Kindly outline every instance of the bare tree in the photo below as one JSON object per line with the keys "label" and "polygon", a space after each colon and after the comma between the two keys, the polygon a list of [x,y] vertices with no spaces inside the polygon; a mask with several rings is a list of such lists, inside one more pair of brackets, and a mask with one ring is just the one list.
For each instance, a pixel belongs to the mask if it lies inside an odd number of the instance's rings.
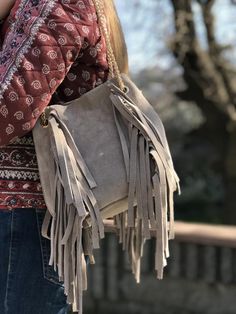
{"label": "bare tree", "polygon": [[[233,65],[224,57],[223,52],[231,47],[220,46],[216,39],[215,32],[215,21],[212,8],[216,0],[171,0],[174,11],[175,34],[171,46],[173,52],[179,64],[183,67],[184,73],[184,78],[187,86],[186,90],[178,93],[179,97],[185,100],[195,101],[198,106],[206,118],[206,122],[201,131],[216,147],[220,156],[220,163],[217,170],[221,172],[224,181],[225,189],[225,197],[224,212],[225,222],[236,224],[236,122],[236,71]],[[198,3],[200,7],[206,35],[207,49],[202,46],[196,31],[196,19],[194,19],[193,5],[194,1]]]}

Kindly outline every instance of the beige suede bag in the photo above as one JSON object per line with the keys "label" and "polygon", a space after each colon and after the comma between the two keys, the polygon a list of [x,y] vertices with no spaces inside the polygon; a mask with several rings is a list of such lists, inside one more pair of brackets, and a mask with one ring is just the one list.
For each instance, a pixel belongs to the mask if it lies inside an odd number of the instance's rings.
{"label": "beige suede bag", "polygon": [[82,291],[87,289],[85,254],[89,256],[90,263],[94,263],[93,249],[99,248],[99,239],[104,238],[104,218],[113,218],[124,250],[128,250],[133,272],[138,283],[140,279],[140,261],[145,240],[150,238],[150,230],[154,230],[156,235],[155,266],[158,278],[162,278],[164,266],[169,255],[168,240],[174,236],[173,192],[179,188],[179,180],[174,169],[163,125],[158,115],[129,77],[120,73],[112,51],[103,10],[102,1],[94,0],[101,27],[106,40],[111,79],[77,99],[64,104],[58,104],[47,107],[42,117],[33,129],[33,133],[41,182],[47,209],[42,228],[42,235],[50,239],[51,247],[50,264],[58,271],[59,277],[64,284],[67,302],[73,304],[73,310],[82,314]]}

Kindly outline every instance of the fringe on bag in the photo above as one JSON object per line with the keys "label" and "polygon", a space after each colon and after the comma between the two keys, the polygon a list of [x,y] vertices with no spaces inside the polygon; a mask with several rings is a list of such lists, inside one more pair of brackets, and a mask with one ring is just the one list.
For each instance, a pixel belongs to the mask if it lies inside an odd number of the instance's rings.
{"label": "fringe on bag", "polygon": [[[119,242],[122,243],[122,249],[128,251],[132,268],[136,281],[140,283],[140,271],[141,259],[143,252],[143,246],[146,240],[151,238],[150,229],[154,230],[156,235],[155,268],[159,279],[163,279],[163,268],[166,266],[169,255],[169,249],[168,240],[174,238],[174,209],[173,194],[177,189],[180,194],[179,179],[174,169],[173,164],[166,142],[161,136],[158,125],[154,125],[151,121],[132,101],[129,97],[114,85],[111,86],[112,90],[111,99],[114,106],[114,112],[115,120],[120,137],[127,173],[127,178],[129,183],[128,206],[128,211],[115,216],[115,223],[119,232]],[[121,118],[128,122],[129,136],[129,142],[125,142],[125,137],[123,133]],[[135,199],[138,205],[133,204]]]}
{"label": "fringe on bag", "polygon": [[[133,272],[138,283],[140,279],[140,267],[144,242],[151,237],[150,230],[154,230],[156,234],[155,266],[158,278],[162,278],[169,252],[168,240],[174,238],[174,219],[173,196],[174,191],[179,188],[179,180],[175,172],[169,151],[165,143],[166,139],[159,133],[159,129],[151,121],[132,101],[126,94],[120,91],[115,85],[110,84],[111,91],[110,98],[113,105],[114,117],[122,148],[127,176],[128,188],[128,211],[116,215],[114,220],[118,230],[119,240],[124,250],[128,250]],[[92,190],[97,185],[77,148],[67,127],[60,119],[55,110],[50,112],[49,125],[51,144],[55,162],[54,206],[55,211],[52,215],[47,211],[42,228],[42,234],[51,240],[51,252],[49,264],[58,270],[59,279],[64,282],[65,292],[67,296],[67,302],[73,304],[73,311],[77,311],[82,314],[82,292],[87,289],[85,254],[90,257],[90,263],[94,263],[93,249],[99,248],[99,239],[104,238],[104,227],[100,211]],[[127,135],[123,130],[126,125]],[[89,215],[91,224],[86,219]]]}

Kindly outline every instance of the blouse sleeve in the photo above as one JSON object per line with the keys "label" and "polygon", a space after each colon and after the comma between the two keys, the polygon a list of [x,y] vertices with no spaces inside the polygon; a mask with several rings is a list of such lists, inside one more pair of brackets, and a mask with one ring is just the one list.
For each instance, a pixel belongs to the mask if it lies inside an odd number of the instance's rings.
{"label": "blouse sleeve", "polygon": [[[81,47],[85,39],[90,43],[95,43],[96,39],[96,15],[91,0],[75,1],[77,0],[49,0],[40,0],[28,1],[23,0],[17,1],[18,7],[10,18],[15,18],[15,20],[11,25],[11,29],[7,33],[4,39],[0,53],[0,147],[8,144],[17,137],[21,137],[32,129],[43,110],[49,103],[53,93],[64,79],[71,66],[79,54]],[[26,3],[22,9],[22,2]]]}

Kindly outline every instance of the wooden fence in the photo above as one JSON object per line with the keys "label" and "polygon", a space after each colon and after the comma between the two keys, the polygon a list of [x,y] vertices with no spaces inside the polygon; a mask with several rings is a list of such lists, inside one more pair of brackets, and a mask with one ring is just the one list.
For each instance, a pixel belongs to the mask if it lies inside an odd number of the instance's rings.
{"label": "wooden fence", "polygon": [[[122,249],[115,234],[116,230],[112,221],[108,220],[105,223],[106,237],[101,242],[101,248],[95,251],[96,265],[88,265],[88,289],[85,293],[85,307],[86,313],[105,313],[119,314],[125,312],[129,314],[149,313],[178,313],[174,311],[170,312],[170,304],[174,304],[173,309],[178,305],[183,307],[179,313],[191,313],[184,309],[186,304],[179,301],[178,297],[188,297],[191,293],[191,308],[196,308],[197,313],[217,313],[217,301],[224,308],[220,313],[232,313],[225,311],[228,305],[236,307],[235,295],[236,291],[236,227],[179,222],[175,222],[175,240],[170,241],[170,257],[164,273],[164,281],[159,281],[155,278],[154,261],[155,239],[146,242],[144,249],[144,256],[142,262],[141,284],[137,286],[131,272],[127,256]],[[201,305],[205,302],[206,310],[197,310],[200,306],[198,301],[200,297]],[[227,293],[229,303],[225,305],[225,297]],[[176,297],[176,288],[179,292]],[[153,304],[157,299],[157,305]],[[210,308],[215,311],[210,312]],[[204,292],[208,291],[209,295]]]}

